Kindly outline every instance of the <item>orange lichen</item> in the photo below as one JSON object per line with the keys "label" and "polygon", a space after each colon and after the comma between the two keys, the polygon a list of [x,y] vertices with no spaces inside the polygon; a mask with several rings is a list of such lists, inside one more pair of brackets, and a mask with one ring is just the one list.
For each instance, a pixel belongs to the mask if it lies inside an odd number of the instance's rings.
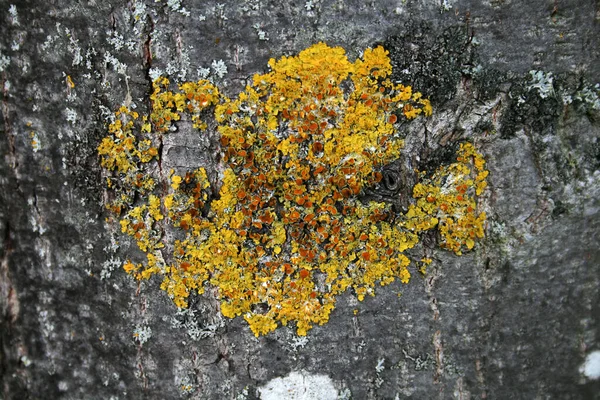
{"label": "orange lichen", "polygon": [[476,239],[483,238],[486,216],[485,212],[477,213],[476,197],[480,195],[487,184],[486,179],[488,173],[485,169],[485,162],[481,156],[470,143],[462,143],[458,152],[457,162],[440,168],[429,178],[423,178],[413,189],[413,194],[416,202],[410,206],[406,216],[410,218],[403,225],[410,229],[428,229],[438,226],[441,237],[441,246],[460,255],[465,248],[469,250],[473,248]]}
{"label": "orange lichen", "polygon": [[[399,157],[403,143],[394,125],[400,120],[433,113],[429,102],[410,87],[390,81],[391,63],[384,48],[366,49],[362,58],[350,63],[343,49],[317,43],[296,56],[269,60],[270,72],[255,75],[250,85],[235,99],[228,99],[207,81],[180,84],[178,92],[171,92],[166,77],[155,80],[150,114],[139,122],[137,114],[122,107],[99,149],[103,167],[122,181],[121,187],[141,193],[148,203],[132,206],[133,197],[116,198],[110,207],[121,214],[121,230],[134,238],[146,257],[146,264],[125,263],[124,270],[141,280],[157,274],[163,278],[161,286],[179,307],[185,307],[191,293],[202,294],[207,283],[218,288],[222,314],[227,317],[243,316],[257,337],[293,321],[300,336],[316,325],[327,322],[339,294],[351,288],[360,300],[374,293],[375,285],[386,285],[397,279],[406,284],[410,279],[408,251],[418,243],[421,232],[438,226],[442,245],[458,254],[483,236],[484,213],[476,214],[476,197],[484,190],[486,174],[483,158],[469,143],[462,146],[456,163],[441,168],[430,178],[423,177],[413,190],[415,200],[405,215],[394,213],[388,203],[362,202],[356,196],[382,179],[381,168]],[[225,165],[219,195],[214,199],[205,169],[201,168],[178,175],[172,172],[162,198],[152,193],[148,174],[140,174],[141,166],[157,155],[151,145],[154,136],[168,133],[173,123],[188,117],[200,131],[208,127],[200,118],[208,107],[213,107]],[[165,247],[163,233],[167,224],[181,231],[174,242]],[[138,141],[133,133],[135,125],[145,140]]]}

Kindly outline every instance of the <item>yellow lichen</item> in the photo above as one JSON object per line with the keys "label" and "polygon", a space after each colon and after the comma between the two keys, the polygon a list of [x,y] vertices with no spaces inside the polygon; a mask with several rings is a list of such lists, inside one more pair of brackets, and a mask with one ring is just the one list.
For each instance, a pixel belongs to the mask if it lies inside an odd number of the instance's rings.
{"label": "yellow lichen", "polygon": [[471,143],[462,143],[457,155],[457,162],[440,168],[430,178],[423,178],[413,189],[413,196],[417,201],[410,206],[407,216],[412,217],[404,223],[405,227],[415,230],[429,229],[438,226],[441,237],[441,246],[460,255],[465,248],[469,250],[473,248],[476,239],[483,238],[486,216],[485,212],[477,212],[476,197],[480,195],[486,186],[487,171],[484,170],[485,161]]}
{"label": "yellow lichen", "polygon": [[[256,336],[267,334],[281,325],[294,322],[299,335],[304,335],[314,326],[326,323],[339,295],[350,288],[359,300],[374,295],[376,286],[410,281],[410,260],[405,253],[418,243],[420,232],[438,227],[442,246],[458,254],[473,247],[476,239],[482,238],[485,213],[477,213],[476,199],[486,187],[485,161],[470,143],[461,145],[456,163],[442,167],[429,177],[424,172],[413,190],[414,201],[405,214],[394,213],[388,203],[362,202],[357,196],[381,180],[380,169],[400,156],[403,144],[394,124],[432,113],[431,104],[412,88],[390,81],[391,66],[387,51],[380,47],[365,50],[363,57],[351,63],[343,50],[319,42],[295,56],[269,60],[270,72],[254,76],[251,84],[235,99],[224,97],[209,81],[189,82],[179,85],[178,91],[169,91],[170,81],[162,77],[154,81],[149,115],[140,120],[138,114],[122,106],[98,150],[103,168],[120,182],[110,208],[120,215],[121,231],[133,237],[148,259],[144,265],[127,262],[123,268],[138,279],[162,276],[162,287],[179,307],[186,307],[191,293],[202,294],[207,283],[217,288],[224,317],[243,316]],[[178,174],[172,171],[160,194],[153,193],[154,179],[144,172],[144,166],[159,154],[152,143],[180,119],[189,119],[200,132],[208,128],[203,119],[207,108],[213,108],[225,164],[219,195],[214,196],[204,167]],[[177,240],[165,247],[163,233],[167,225],[179,230]],[[140,193],[146,202],[133,206],[133,193]]]}

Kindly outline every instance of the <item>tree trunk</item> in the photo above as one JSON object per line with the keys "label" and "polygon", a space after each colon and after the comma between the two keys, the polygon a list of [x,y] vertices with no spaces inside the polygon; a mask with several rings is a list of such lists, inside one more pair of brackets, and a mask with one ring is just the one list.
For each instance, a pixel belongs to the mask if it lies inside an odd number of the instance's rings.
{"label": "tree trunk", "polygon": [[[219,2],[190,0],[108,2],[56,0],[42,1],[0,2],[0,72],[2,81],[0,189],[0,392],[3,399],[147,399],[179,398],[206,399],[449,399],[600,399],[600,86],[600,4],[590,1],[392,1],[353,1],[313,0],[291,3],[272,1]],[[361,191],[362,200],[383,199],[400,211],[413,203],[414,168],[431,173],[454,159],[459,143],[472,143],[485,159],[489,175],[477,207],[486,212],[485,237],[462,255],[439,248],[441,234],[429,233],[410,252],[412,281],[375,287],[376,295],[359,302],[351,289],[340,295],[328,322],[299,337],[293,323],[256,338],[242,317],[224,318],[220,312],[221,293],[208,283],[204,295],[189,295],[189,311],[178,311],[157,277],[138,281],[122,270],[126,261],[141,262],[145,257],[106,207],[112,198],[97,150],[117,109],[123,104],[145,116],[149,111],[153,79],[161,74],[178,83],[206,78],[233,100],[251,82],[254,74],[268,72],[268,59],[294,55],[318,42],[344,47],[350,62],[380,43],[390,54],[393,81],[409,85],[431,100],[434,115],[399,125],[406,144],[394,170],[400,192]],[[224,162],[215,120],[210,115],[206,135],[198,135],[187,121],[172,124],[178,131],[163,135],[154,171],[168,190],[168,171],[204,166],[214,187],[220,187]],[[424,275],[417,271],[421,257],[433,259]]]}

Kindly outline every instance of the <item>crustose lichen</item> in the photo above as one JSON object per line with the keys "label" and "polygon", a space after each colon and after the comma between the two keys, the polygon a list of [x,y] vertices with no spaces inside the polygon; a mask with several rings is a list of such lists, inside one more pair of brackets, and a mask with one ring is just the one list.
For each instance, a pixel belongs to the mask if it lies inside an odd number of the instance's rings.
{"label": "crustose lichen", "polygon": [[[337,295],[351,288],[360,300],[374,293],[375,285],[386,285],[397,279],[407,284],[411,275],[406,251],[418,244],[420,232],[438,228],[441,246],[458,254],[473,247],[477,238],[482,238],[485,213],[477,211],[476,199],[487,185],[484,158],[468,142],[461,145],[456,162],[440,168],[430,176],[421,175],[413,190],[414,200],[404,215],[393,211],[387,203],[359,201],[358,194],[382,180],[381,168],[399,157],[403,144],[395,127],[400,120],[432,115],[430,103],[410,87],[390,82],[391,65],[386,51],[381,47],[365,50],[363,57],[351,63],[342,49],[317,43],[296,56],[269,60],[270,72],[255,75],[253,81],[234,99],[227,98],[207,80],[179,84],[179,90],[169,91],[170,83],[164,76],[154,80],[150,114],[142,117],[122,106],[98,150],[115,198],[108,205],[119,217],[122,231],[133,237],[148,259],[142,263],[127,262],[123,268],[138,279],[147,279],[155,275],[162,277],[162,287],[179,307],[186,307],[190,293],[202,294],[206,285],[217,287],[224,317],[243,316],[256,336],[263,335],[292,321],[301,336],[315,324],[324,324],[334,308]],[[158,186],[155,178],[146,173],[146,165],[157,158],[156,137],[169,133],[171,125],[185,117],[200,131],[208,129],[204,119],[212,109],[217,124],[225,167],[218,196],[214,196],[204,167],[169,176],[169,185]],[[177,240],[167,244],[164,233],[168,226],[180,232]],[[141,204],[132,204],[137,194],[144,200]]]}

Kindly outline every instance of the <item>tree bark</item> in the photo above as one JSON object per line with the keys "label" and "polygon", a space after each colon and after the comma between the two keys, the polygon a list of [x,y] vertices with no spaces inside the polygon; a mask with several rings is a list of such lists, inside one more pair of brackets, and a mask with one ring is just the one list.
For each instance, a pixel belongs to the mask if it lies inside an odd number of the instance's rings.
{"label": "tree bark", "polygon": [[[225,399],[318,398],[389,399],[508,399],[600,399],[599,367],[590,361],[600,349],[600,87],[600,4],[590,1],[403,1],[344,1],[314,0],[283,4],[272,0],[235,2],[138,0],[111,5],[102,1],[0,1],[0,72],[2,80],[0,190],[0,392],[3,399],[159,398]],[[180,83],[206,75],[231,97],[242,91],[256,73],[266,72],[268,59],[294,55],[318,41],[344,48],[352,61],[365,49],[382,43],[389,52],[395,80],[412,86],[432,100],[433,116],[406,126],[405,156],[418,167],[432,171],[465,140],[475,142],[486,160],[489,186],[483,199],[487,213],[486,238],[463,257],[438,248],[433,236],[417,249],[434,260],[424,277],[415,272],[410,283],[377,287],[376,295],[360,302],[349,292],[340,297],[328,323],[313,328],[304,340],[289,326],[256,339],[242,318],[223,319],[215,292],[198,297],[192,307],[196,314],[181,314],[155,279],[137,282],[123,271],[123,262],[141,256],[135,245],[107,220],[106,189],[97,153],[109,116],[124,103],[146,113],[154,75],[161,73]],[[181,128],[181,136],[165,138],[161,155],[162,169],[211,165],[216,177],[218,142],[195,136]],[[228,71],[219,72],[221,59]]]}

